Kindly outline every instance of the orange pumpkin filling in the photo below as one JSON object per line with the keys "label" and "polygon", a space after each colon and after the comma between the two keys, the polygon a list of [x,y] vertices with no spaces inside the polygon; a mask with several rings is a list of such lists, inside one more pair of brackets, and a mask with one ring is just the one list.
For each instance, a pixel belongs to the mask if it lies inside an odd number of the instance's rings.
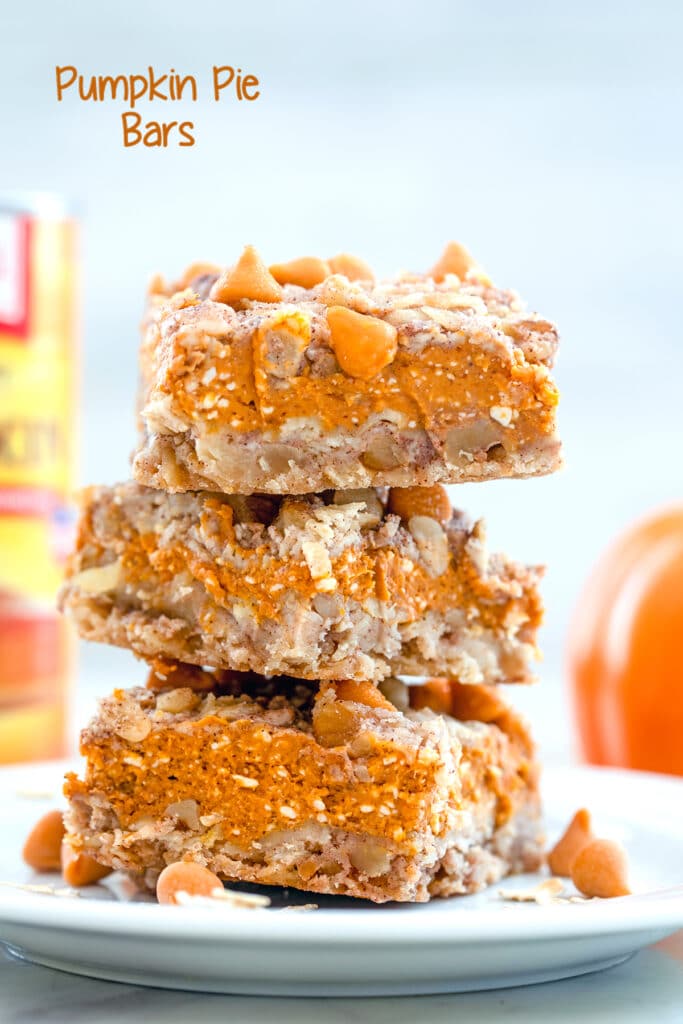
{"label": "orange pumpkin filling", "polygon": [[[512,811],[515,795],[529,785],[533,754],[527,734],[509,736],[499,728],[483,731],[479,740],[462,749],[460,768],[453,779],[446,803],[425,798],[443,788],[443,768],[436,750],[401,745],[378,733],[371,717],[375,710],[354,702],[332,701],[355,717],[356,742],[334,747],[320,745],[313,711],[313,726],[275,727],[257,719],[229,720],[231,701],[223,705],[220,697],[213,713],[171,724],[152,724],[142,739],[122,742],[118,735],[88,735],[80,750],[88,760],[85,780],[68,774],[65,791],[68,798],[95,791],[109,802],[123,830],[170,815],[185,801],[195,801],[192,814],[208,823],[215,814],[218,821],[203,841],[227,842],[244,849],[272,831],[298,828],[310,820],[398,843],[406,853],[415,852],[411,832],[429,827],[436,835],[454,827],[457,809],[494,796],[497,802],[496,825],[502,825]],[[123,689],[113,693],[124,714],[131,708],[143,724],[155,722],[155,702],[164,699],[147,691],[144,713]],[[364,773],[349,784],[349,754],[362,757]]]}
{"label": "orange pumpkin filling", "polygon": [[[215,498],[205,498],[200,520],[202,531],[221,547],[231,548],[237,564],[201,556],[185,544],[160,544],[157,533],[138,534],[128,521],[119,538],[124,545],[121,563],[124,584],[133,585],[153,581],[169,585],[181,571],[200,583],[210,597],[201,612],[203,629],[211,631],[212,602],[221,607],[229,607],[236,599],[248,605],[254,620],[277,619],[288,592],[293,591],[310,600],[322,589],[303,557],[277,558],[265,544],[252,548],[241,547],[236,538],[231,507]],[[505,630],[509,624],[523,622],[522,635],[532,637],[542,619],[543,611],[537,588],[520,585],[517,594],[501,595],[497,578],[483,575],[465,551],[449,555],[447,568],[438,576],[430,575],[428,569],[390,547],[352,546],[330,562],[334,594],[361,603],[374,599],[391,602],[400,610],[403,621],[414,621],[429,608],[441,613],[456,606],[485,629]],[[98,544],[88,515],[81,520],[77,551]],[[162,589],[158,595],[158,609],[163,610],[165,596]],[[155,595],[148,595],[147,604],[154,608]]]}
{"label": "orange pumpkin filling", "polygon": [[511,367],[481,347],[465,343],[456,350],[430,345],[417,356],[400,349],[392,363],[368,381],[339,372],[321,377],[311,375],[309,366],[284,380],[255,370],[252,338],[243,335],[215,348],[202,359],[200,369],[188,364],[185,347],[174,341],[174,356],[158,384],[160,392],[171,395],[181,415],[193,422],[204,421],[211,432],[227,427],[238,432],[278,430],[288,421],[298,417],[317,418],[323,431],[339,428],[353,432],[375,414],[389,410],[403,417],[408,429],[444,430],[493,407],[508,407],[515,411],[514,431],[500,430],[508,448],[518,448],[553,430],[558,391],[545,367],[528,363],[518,349]]}

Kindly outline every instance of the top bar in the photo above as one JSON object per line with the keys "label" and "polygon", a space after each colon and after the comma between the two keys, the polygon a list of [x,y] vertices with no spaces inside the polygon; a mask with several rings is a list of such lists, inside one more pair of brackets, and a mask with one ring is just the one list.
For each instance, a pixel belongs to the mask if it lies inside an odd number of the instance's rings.
{"label": "top bar", "polygon": [[132,468],[138,482],[173,492],[201,489],[235,493],[302,493],[372,486],[412,486],[548,474],[561,464],[555,417],[558,394],[550,373],[558,338],[555,326],[535,314],[528,314],[514,292],[498,290],[458,244],[452,242],[429,275],[406,275],[376,283],[368,266],[345,254],[328,261],[307,258],[267,268],[251,246],[229,270],[194,264],[176,285],[152,284],[141,355],[143,437]]}

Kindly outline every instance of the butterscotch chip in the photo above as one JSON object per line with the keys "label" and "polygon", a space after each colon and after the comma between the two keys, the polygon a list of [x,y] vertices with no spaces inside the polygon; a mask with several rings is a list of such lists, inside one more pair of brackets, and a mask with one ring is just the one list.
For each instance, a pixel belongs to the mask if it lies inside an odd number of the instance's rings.
{"label": "butterscotch chip", "polygon": [[337,699],[341,701],[353,701],[369,707],[393,710],[393,706],[384,696],[378,688],[369,681],[341,680],[328,685],[335,690]]}
{"label": "butterscotch chip", "polygon": [[473,720],[489,723],[499,720],[506,710],[506,705],[494,688],[472,684],[463,684],[455,680],[450,680],[451,714],[458,719],[466,721]]}
{"label": "butterscotch chip", "polygon": [[168,300],[176,308],[181,308],[184,303],[196,300],[196,296],[200,295],[203,299],[207,298],[210,288],[221,275],[223,268],[213,262],[199,261],[191,262],[174,282],[166,282],[161,274],[155,274],[148,285],[148,293],[152,300],[152,305],[156,305],[164,299]]}
{"label": "butterscotch chip", "polygon": [[411,708],[417,710],[428,708],[440,714],[451,714],[451,698],[450,681],[446,678],[433,678],[422,684],[409,687],[409,698]]}
{"label": "butterscotch chip", "polygon": [[220,878],[211,871],[199,864],[189,861],[171,863],[160,873],[156,887],[157,900],[161,904],[178,904],[177,893],[186,893],[190,896],[199,896],[210,897],[217,891],[222,891],[223,885]]}
{"label": "butterscotch chip", "polygon": [[444,678],[435,678],[409,688],[411,707],[418,709],[428,707],[438,713],[447,714],[462,721],[478,721],[486,723],[500,722],[508,713],[507,707],[495,688],[473,684],[463,684],[454,679]]}
{"label": "butterscotch chip", "polygon": [[437,282],[441,281],[449,274],[454,274],[462,280],[466,277],[469,270],[476,266],[475,261],[466,248],[459,243],[451,241],[447,245],[441,256],[430,272],[430,276]]}
{"label": "butterscotch chip", "polygon": [[67,884],[74,887],[80,887],[94,884],[112,873],[112,867],[98,862],[88,854],[73,848],[69,841],[65,840],[61,847],[61,863],[62,877]]}
{"label": "butterscotch chip", "polygon": [[148,689],[128,690],[126,698],[148,716],[151,730],[134,764],[113,730],[119,698],[105,698],[96,719],[81,737],[86,766],[83,781],[70,774],[66,781],[68,842],[102,862],[130,872],[151,888],[157,879],[159,901],[182,903],[181,893],[214,898],[221,879],[284,886],[371,899],[413,901],[474,891],[510,872],[535,869],[542,861],[536,772],[528,736],[522,741],[495,725],[467,724],[451,718],[359,702],[371,696],[361,684],[323,685],[253,677],[227,695],[208,693],[201,705],[182,717],[157,717]]}
{"label": "butterscotch chip", "polygon": [[280,302],[282,295],[282,289],[263,262],[253,246],[246,246],[236,265],[223,273],[211,288],[210,297],[215,301],[231,305],[242,300],[249,300],[268,303]]}
{"label": "butterscotch chip", "polygon": [[316,257],[304,257],[285,263],[271,265],[269,269],[271,274],[280,285],[292,284],[309,289],[325,280],[332,272],[329,264],[325,261]]}
{"label": "butterscotch chip", "polygon": [[608,839],[593,839],[582,848],[573,860],[571,866],[571,880],[579,891],[584,895],[590,897],[608,898],[629,895],[630,891],[627,882],[627,861],[624,849],[618,844]]}
{"label": "butterscotch chip", "polygon": [[201,691],[212,688],[214,684],[213,677],[202,671],[199,666],[166,659],[162,657],[152,658],[149,675],[146,684],[147,688],[156,691],[170,689],[188,688],[193,691]]}
{"label": "butterscotch chip", "polygon": [[147,287],[147,292],[148,296],[164,296],[168,294],[168,288],[162,274],[156,273],[150,277]]}
{"label": "butterscotch chip", "polygon": [[190,264],[182,274],[178,281],[176,286],[179,291],[192,286],[193,282],[202,277],[219,277],[221,273],[221,268],[215,264],[201,261],[197,261]]}
{"label": "butterscotch chip", "polygon": [[62,811],[58,810],[53,810],[42,816],[32,829],[25,842],[22,853],[24,861],[36,871],[53,871],[60,870],[61,862],[61,846],[65,830]]}
{"label": "butterscotch chip", "polygon": [[428,487],[390,488],[388,506],[388,511],[399,516],[403,521],[408,522],[412,516],[427,516],[435,519],[442,524],[448,522],[452,515],[452,507],[447,493],[444,487],[440,485]]}
{"label": "butterscotch chip", "polygon": [[332,306],[327,309],[327,319],[330,330],[332,348],[343,371],[350,376],[363,380],[370,380],[392,362],[397,350],[397,331],[395,327],[378,318],[359,313],[341,306]]}
{"label": "butterscotch chip", "polygon": [[344,275],[349,281],[374,281],[374,273],[369,265],[361,259],[352,255],[345,253],[341,253],[329,259],[328,263],[332,273]]}
{"label": "butterscotch chip", "polygon": [[548,865],[555,876],[570,877],[573,862],[580,851],[595,838],[593,833],[590,812],[585,808],[581,808],[575,814],[563,834],[548,854]]}

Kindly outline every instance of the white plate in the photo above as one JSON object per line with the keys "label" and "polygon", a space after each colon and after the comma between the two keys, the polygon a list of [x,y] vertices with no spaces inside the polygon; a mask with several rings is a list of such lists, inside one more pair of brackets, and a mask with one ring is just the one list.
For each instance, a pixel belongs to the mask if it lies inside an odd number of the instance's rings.
{"label": "white plate", "polygon": [[[391,995],[466,991],[527,984],[578,975],[615,964],[683,926],[683,780],[623,771],[572,767],[546,770],[544,789],[550,838],[554,837],[583,803],[591,808],[600,833],[621,840],[629,851],[634,895],[620,899],[545,905],[504,902],[497,886],[481,894],[418,905],[374,905],[279,890],[266,890],[278,900],[272,910],[235,910],[221,903],[215,908],[158,906],[154,903],[123,900],[114,875],[103,885],[61,896],[36,893],[6,885],[0,886],[0,938],[16,956],[74,973],[146,985],[227,993],[271,995]],[[0,769],[0,805],[3,809],[3,829],[0,835],[0,882],[61,884],[56,876],[37,876],[21,864],[20,849],[31,823],[58,800],[63,763]],[[501,887],[518,889],[539,884],[538,875],[509,879]],[[313,900],[320,908],[303,913],[279,908]]]}

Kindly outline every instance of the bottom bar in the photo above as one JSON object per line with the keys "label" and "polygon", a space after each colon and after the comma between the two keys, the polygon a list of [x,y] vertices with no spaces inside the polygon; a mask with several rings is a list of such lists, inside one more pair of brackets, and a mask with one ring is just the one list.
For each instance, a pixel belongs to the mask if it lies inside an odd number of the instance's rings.
{"label": "bottom bar", "polygon": [[381,901],[426,901],[432,897],[474,892],[510,873],[536,869],[542,860],[537,761],[526,727],[492,689],[440,680],[415,688],[390,679],[381,686],[347,681],[317,685],[284,678],[268,680],[246,674],[209,672],[194,667],[157,665],[146,688],[116,691],[102,702],[99,714],[82,735],[82,751],[87,760],[84,780],[67,775],[67,843],[104,864],[129,872],[150,888],[165,865],[180,860],[197,861],[228,881],[247,881]]}

